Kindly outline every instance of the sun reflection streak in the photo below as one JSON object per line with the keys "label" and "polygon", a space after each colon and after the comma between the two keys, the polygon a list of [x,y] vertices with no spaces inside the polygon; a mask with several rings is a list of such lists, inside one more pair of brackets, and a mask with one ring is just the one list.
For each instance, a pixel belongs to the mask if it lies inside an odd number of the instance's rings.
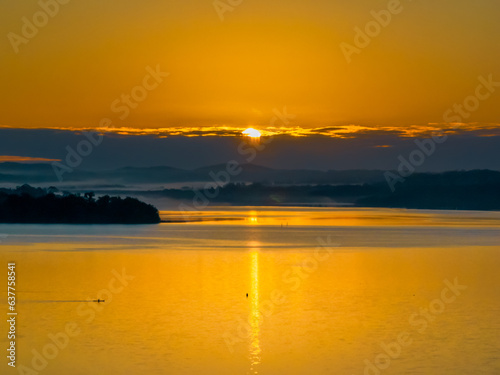
{"label": "sun reflection streak", "polygon": [[[256,225],[254,224],[259,224],[258,216],[257,211],[256,211],[253,210],[248,213],[248,217],[247,219],[249,223],[249,224]],[[250,245],[253,246],[253,245],[254,244]]]}
{"label": "sun reflection streak", "polygon": [[259,252],[257,248],[253,248],[250,254],[251,258],[251,296],[250,294],[251,302],[250,322],[251,330],[249,353],[250,359],[250,374],[258,374],[257,366],[261,363],[261,351],[259,338],[260,332],[260,323],[259,300]]}

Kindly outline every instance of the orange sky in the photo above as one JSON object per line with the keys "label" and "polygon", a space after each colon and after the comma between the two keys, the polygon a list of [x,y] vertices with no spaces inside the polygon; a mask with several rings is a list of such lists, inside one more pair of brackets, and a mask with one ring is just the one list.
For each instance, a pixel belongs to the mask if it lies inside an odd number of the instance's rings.
{"label": "orange sky", "polygon": [[[387,1],[367,1],[319,0],[315,2],[246,0],[220,18],[211,1],[107,1],[87,0],[60,5],[59,11],[27,43],[18,45],[18,54],[7,36],[11,33],[22,35],[23,17],[31,19],[40,8],[37,2],[7,2],[0,14],[0,29],[4,36],[0,44],[0,125],[12,127],[53,127],[60,128],[99,127],[102,118],[111,118],[113,127],[133,128],[206,127],[267,127],[275,109],[285,107],[296,116],[294,126],[307,129],[336,125],[350,125],[374,127],[405,127],[412,125],[442,124],[445,111],[475,93],[479,76],[493,75],[500,82],[500,49],[498,44],[500,3],[488,0],[469,1],[455,0],[402,2],[400,13],[391,15],[391,21],[348,63],[340,47],[341,43],[354,44],[355,27],[363,28],[373,19],[372,10],[380,11],[387,8]],[[499,123],[500,106],[494,94],[462,122],[484,127]],[[130,105],[125,117],[121,95],[144,94],[137,86],[143,86],[146,78],[157,67],[170,74],[159,82],[148,79],[145,99]]]}

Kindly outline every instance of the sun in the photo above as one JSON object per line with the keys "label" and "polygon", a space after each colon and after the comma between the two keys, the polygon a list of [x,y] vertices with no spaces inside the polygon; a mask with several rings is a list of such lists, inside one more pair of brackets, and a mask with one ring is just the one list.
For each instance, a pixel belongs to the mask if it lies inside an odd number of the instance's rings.
{"label": "sun", "polygon": [[261,137],[261,133],[257,130],[252,128],[248,128],[242,132],[242,134],[248,136],[252,138],[259,138]]}

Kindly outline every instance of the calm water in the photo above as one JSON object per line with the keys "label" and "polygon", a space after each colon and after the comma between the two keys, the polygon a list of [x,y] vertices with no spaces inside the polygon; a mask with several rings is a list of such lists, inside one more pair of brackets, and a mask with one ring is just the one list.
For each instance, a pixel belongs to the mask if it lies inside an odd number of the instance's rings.
{"label": "calm water", "polygon": [[[43,374],[432,374],[499,374],[500,366],[500,213],[366,209],[222,209],[193,214],[189,223],[166,223],[154,226],[0,225],[0,259],[4,272],[0,313],[6,314],[7,262],[17,262],[17,369],[10,369],[4,356],[0,374],[17,374],[21,364]],[[7,349],[7,324],[1,324],[1,345]],[[162,212],[165,220],[178,221],[179,213]],[[77,302],[102,298],[106,303]],[[69,321],[72,335],[64,333]]]}

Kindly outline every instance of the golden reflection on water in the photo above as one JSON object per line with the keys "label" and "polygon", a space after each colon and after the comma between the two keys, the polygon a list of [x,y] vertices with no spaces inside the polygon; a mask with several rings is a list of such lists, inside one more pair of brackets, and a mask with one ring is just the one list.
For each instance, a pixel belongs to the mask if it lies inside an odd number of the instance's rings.
{"label": "golden reflection on water", "polygon": [[251,258],[251,293],[249,297],[251,300],[251,308],[250,321],[251,329],[250,352],[250,357],[251,365],[250,370],[252,374],[258,374],[257,366],[261,363],[261,356],[260,358],[261,351],[259,339],[260,329],[259,295],[259,250],[255,247],[250,254]]}
{"label": "golden reflection on water", "polygon": [[[17,347],[20,364],[31,365],[33,349],[40,351],[50,342],[49,335],[59,333],[67,322],[76,322],[82,330],[42,374],[61,375],[157,374],[206,375],[257,374],[261,375],[346,374],[365,374],[365,360],[373,361],[383,350],[381,345],[393,342],[401,332],[410,332],[413,340],[381,375],[418,373],[448,375],[464,373],[499,373],[500,289],[498,230],[500,215],[496,213],[469,213],[454,224],[472,233],[471,242],[491,243],[486,246],[466,245],[458,231],[433,233],[413,228],[388,229],[381,226],[375,232],[358,226],[352,236],[367,238],[364,246],[345,247],[350,235],[347,228],[325,230],[313,225],[307,230],[292,227],[297,223],[327,223],[354,215],[353,210],[331,213],[320,210],[302,211],[222,211],[220,216],[258,217],[258,224],[241,228],[230,222],[223,228],[220,221],[138,227],[126,226],[3,226],[0,233],[11,233],[0,245],[0,265],[16,260],[18,274],[17,285],[19,314]],[[412,315],[430,307],[430,303],[441,296],[445,280],[456,279],[468,288],[440,314],[434,314],[425,332],[421,333],[408,321]],[[38,303],[50,300],[96,299],[114,276],[113,270],[134,276],[120,292],[106,297],[106,305],[79,307],[79,303]],[[395,223],[408,212],[382,210],[377,220],[375,211],[359,211],[358,219],[367,226],[376,221]],[[456,213],[420,213],[415,220],[416,226],[431,223],[454,223]],[[324,238],[331,235],[334,243],[341,243],[327,256],[316,257],[317,237]],[[271,310],[264,309],[274,290],[281,291],[285,298]],[[270,228],[265,220],[274,225],[290,221],[290,229]],[[386,242],[368,245],[376,236],[382,236]],[[0,300],[0,311],[7,311],[6,297]],[[6,347],[8,337],[2,333],[0,345]],[[223,334],[230,333],[232,345],[228,346]],[[483,223],[489,230],[472,231]],[[5,320],[0,326],[1,333],[7,329]],[[8,293],[4,282],[0,292]]]}
{"label": "golden reflection on water", "polygon": [[248,213],[248,222],[250,225],[254,225],[259,224],[258,215],[259,214],[255,211],[253,210],[249,212]]}
{"label": "golden reflection on water", "polygon": [[257,209],[234,207],[230,208],[224,207],[215,207],[210,210],[179,215],[179,211],[160,211],[163,221],[185,222],[195,225],[203,224],[212,225],[289,226],[314,226],[318,227],[331,226],[415,226],[430,226],[435,227],[452,226],[500,227],[500,214],[496,212],[456,211],[432,211],[382,208],[378,209],[354,208],[340,208],[332,207],[293,209],[282,207],[261,207]]}

